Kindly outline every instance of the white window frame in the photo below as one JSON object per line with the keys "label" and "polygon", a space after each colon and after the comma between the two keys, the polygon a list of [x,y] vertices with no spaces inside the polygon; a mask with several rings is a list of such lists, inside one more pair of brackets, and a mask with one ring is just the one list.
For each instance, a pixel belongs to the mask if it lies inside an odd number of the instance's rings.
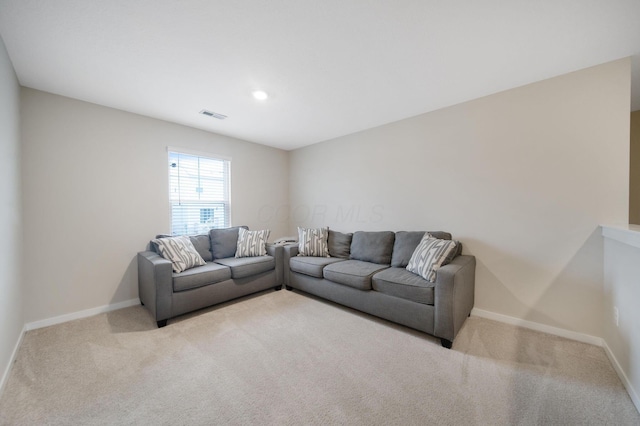
{"label": "white window frame", "polygon": [[[228,227],[232,226],[231,190],[231,157],[223,156],[208,152],[203,152],[177,147],[167,146],[167,184],[170,219],[170,235],[193,235],[207,233],[211,229]],[[225,186],[223,189],[225,196],[222,200],[217,200],[213,202],[195,202],[189,201],[176,203],[172,199],[171,154],[183,155],[225,162],[226,173]],[[185,228],[178,230],[174,223],[174,214],[177,206],[189,206],[189,204],[196,204],[201,206],[193,208],[190,213],[194,218],[193,222]],[[195,223],[201,221],[202,210],[209,208],[217,208],[221,203],[224,204],[225,215],[225,219],[224,223],[211,224]],[[198,214],[193,210],[198,209]],[[207,208],[207,203],[211,206]],[[194,219],[200,217],[197,221]]]}

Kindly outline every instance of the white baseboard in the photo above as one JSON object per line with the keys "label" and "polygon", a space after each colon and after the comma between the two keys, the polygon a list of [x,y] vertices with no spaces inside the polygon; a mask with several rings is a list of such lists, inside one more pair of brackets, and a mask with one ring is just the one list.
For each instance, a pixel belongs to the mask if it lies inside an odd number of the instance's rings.
{"label": "white baseboard", "polygon": [[562,337],[569,339],[602,347],[604,342],[602,338],[585,334],[564,329],[526,320],[475,308],[473,308],[471,315],[493,320],[537,331]]}
{"label": "white baseboard", "polygon": [[24,336],[26,332],[26,325],[22,329],[14,348],[8,363],[3,373],[2,377],[0,381],[0,395],[2,395],[12,367],[14,363],[19,349],[22,343]]}
{"label": "white baseboard", "polygon": [[607,343],[603,339],[603,348],[616,372],[621,380],[637,410],[640,412],[640,399],[623,369],[622,368]]}
{"label": "white baseboard", "polygon": [[132,306],[139,305],[140,301],[138,298],[125,301],[76,312],[42,320],[31,322],[26,324],[25,327],[27,331],[45,327],[83,318]]}

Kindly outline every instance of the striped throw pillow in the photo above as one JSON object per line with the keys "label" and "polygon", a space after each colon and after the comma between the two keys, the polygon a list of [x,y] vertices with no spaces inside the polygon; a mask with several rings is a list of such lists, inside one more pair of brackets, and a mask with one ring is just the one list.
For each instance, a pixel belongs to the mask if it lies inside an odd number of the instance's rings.
{"label": "striped throw pillow", "polygon": [[159,252],[163,258],[171,261],[174,272],[179,273],[196,266],[200,266],[205,265],[205,262],[193,245],[188,235],[175,237],[158,238],[151,241],[158,247]]}
{"label": "striped throw pillow", "polygon": [[267,254],[266,249],[266,243],[270,234],[270,230],[249,231],[243,228],[239,228],[239,232],[235,257],[238,258],[245,257],[264,256]]}
{"label": "striped throw pillow", "polygon": [[418,245],[412,255],[406,268],[407,270],[416,274],[431,282],[435,282],[436,276],[436,272],[440,267],[445,265],[450,262],[457,252],[457,241],[437,239],[427,233]]}
{"label": "striped throw pillow", "polygon": [[298,227],[298,246],[299,251],[298,256],[330,257],[327,241],[328,241],[328,228],[318,228],[314,229],[310,228],[304,228]]}

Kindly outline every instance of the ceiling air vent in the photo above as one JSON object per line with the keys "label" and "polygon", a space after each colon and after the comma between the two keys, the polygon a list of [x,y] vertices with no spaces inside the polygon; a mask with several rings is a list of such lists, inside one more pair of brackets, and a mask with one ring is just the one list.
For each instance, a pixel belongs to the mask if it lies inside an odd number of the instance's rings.
{"label": "ceiling air vent", "polygon": [[227,116],[222,114],[217,113],[203,109],[203,110],[200,111],[200,114],[202,114],[206,116],[215,118],[221,120],[223,120],[227,118]]}

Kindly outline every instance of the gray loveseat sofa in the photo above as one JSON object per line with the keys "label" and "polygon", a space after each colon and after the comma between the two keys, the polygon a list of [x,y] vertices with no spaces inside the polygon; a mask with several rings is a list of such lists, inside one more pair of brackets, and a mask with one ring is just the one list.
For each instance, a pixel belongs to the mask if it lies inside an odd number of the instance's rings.
{"label": "gray loveseat sofa", "polygon": [[[288,290],[297,289],[378,317],[422,331],[440,338],[443,347],[450,348],[455,337],[473,308],[474,302],[475,270],[475,256],[461,255],[461,246],[451,262],[437,270],[435,283],[428,281],[406,269],[411,256],[423,237],[424,232],[357,232],[353,234],[345,234],[329,230],[328,241],[329,257],[298,256],[298,245],[285,245],[284,259],[285,269],[284,282]],[[429,232],[433,236],[440,239],[451,239],[451,234],[444,232]]]}
{"label": "gray loveseat sofa", "polygon": [[179,273],[173,272],[172,263],[158,254],[156,247],[151,242],[150,250],[138,253],[137,258],[138,267],[139,295],[141,302],[151,313],[160,328],[165,326],[168,319],[193,311],[271,288],[281,290],[283,281],[283,246],[266,245],[267,255],[263,256],[235,258],[239,227],[211,230],[208,235],[190,236],[191,241],[200,255],[207,263],[203,266],[197,266]]}

